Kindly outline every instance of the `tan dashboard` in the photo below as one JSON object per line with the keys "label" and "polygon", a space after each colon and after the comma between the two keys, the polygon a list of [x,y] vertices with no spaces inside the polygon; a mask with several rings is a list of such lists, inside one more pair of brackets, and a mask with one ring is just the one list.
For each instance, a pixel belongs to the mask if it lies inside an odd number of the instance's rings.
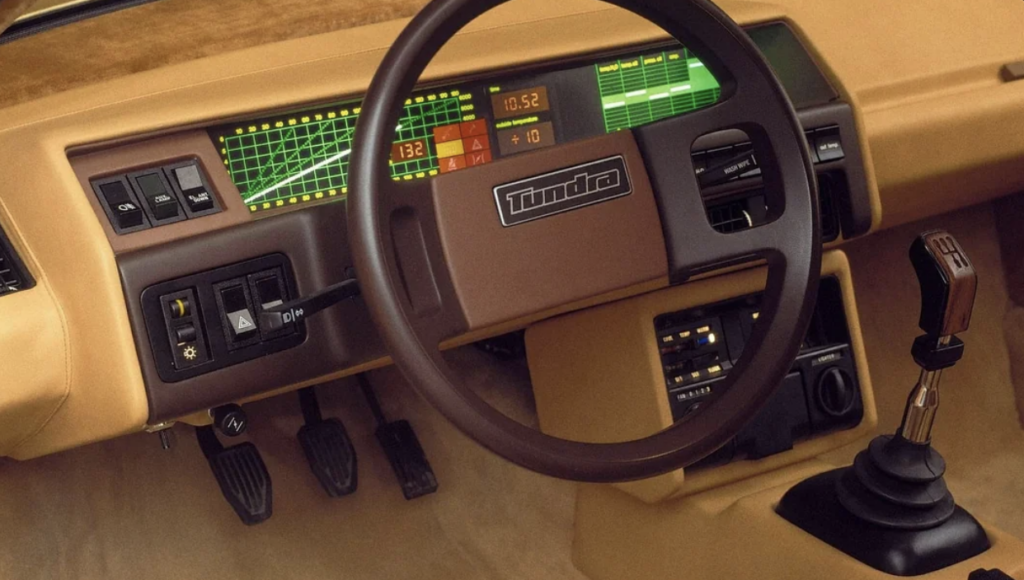
{"label": "tan dashboard", "polygon": [[[390,22],[243,50],[147,72],[63,93],[0,111],[0,223],[36,280],[35,288],[0,298],[0,349],[5,387],[0,391],[0,455],[25,459],[140,430],[152,419],[140,361],[138,326],[133,327],[116,256],[177,240],[188,240],[195,252],[205,251],[190,221],[173,224],[138,244],[114,236],[87,187],[88,164],[119,150],[142,157],[124,162],[129,167],[159,153],[146,150],[145,138],[160,136],[186,140],[189,131],[257,113],[331,101],[363,92],[390,42],[404,23]],[[787,0],[777,3],[722,1],[723,7],[743,25],[784,19],[797,31],[853,111],[861,141],[874,227],[885,227],[1009,194],[1024,187],[1024,82],[1004,82],[998,72],[1005,63],[1024,59],[1024,12],[1015,1],[944,2],[943,9],[870,0],[823,4],[814,0]],[[664,39],[663,33],[640,19],[595,2],[518,0],[473,23],[440,53],[424,80],[447,79]],[[232,185],[212,170],[226,212],[203,219],[202,229],[212,231],[256,221],[239,203]],[[309,383],[387,363],[379,355],[369,360],[337,360]],[[216,152],[202,146],[204,164],[217,164]],[[620,297],[654,289],[658,284],[617,293]],[[303,385],[278,384],[273,393]],[[530,323],[521,319],[494,332]],[[306,280],[307,289],[325,280]],[[938,58],[954,50],[957,58]]]}

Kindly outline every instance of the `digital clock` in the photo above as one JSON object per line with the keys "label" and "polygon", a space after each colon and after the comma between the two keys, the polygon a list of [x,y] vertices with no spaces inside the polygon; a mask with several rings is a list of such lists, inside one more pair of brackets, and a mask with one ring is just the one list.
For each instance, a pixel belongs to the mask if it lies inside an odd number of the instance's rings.
{"label": "digital clock", "polygon": [[492,94],[491,99],[495,119],[501,119],[528,114],[532,114],[549,110],[550,106],[546,87],[542,86]]}

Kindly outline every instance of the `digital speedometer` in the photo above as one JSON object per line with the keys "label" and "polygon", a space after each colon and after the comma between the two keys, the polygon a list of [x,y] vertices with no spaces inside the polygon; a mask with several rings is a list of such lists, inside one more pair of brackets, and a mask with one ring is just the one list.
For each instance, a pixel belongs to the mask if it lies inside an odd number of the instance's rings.
{"label": "digital speedometer", "polygon": [[[318,199],[344,196],[348,189],[348,165],[360,107],[358,102],[343,104],[225,126],[211,132],[225,165],[243,200],[253,212]],[[472,93],[451,89],[418,95],[408,100],[398,124],[391,159],[391,173],[395,179],[416,179],[462,168],[473,162],[490,162],[490,157],[467,158],[467,147],[476,147],[481,151],[490,149],[486,121],[477,119]]]}

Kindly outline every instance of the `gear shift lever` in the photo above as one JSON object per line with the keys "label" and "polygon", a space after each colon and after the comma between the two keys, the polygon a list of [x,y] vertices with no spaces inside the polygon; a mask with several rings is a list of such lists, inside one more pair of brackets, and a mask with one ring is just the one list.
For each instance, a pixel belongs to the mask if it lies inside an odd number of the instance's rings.
{"label": "gear shift lever", "polygon": [[926,333],[915,341],[912,351],[915,360],[922,369],[918,383],[910,395],[899,432],[909,443],[928,444],[939,403],[938,387],[943,369],[953,365],[962,357],[964,345],[954,334],[967,330],[970,322],[977,286],[976,272],[957,242],[951,235],[943,231],[934,231],[920,235],[911,246],[910,257],[920,283],[922,302],[919,325]]}
{"label": "gear shift lever", "polygon": [[798,484],[785,495],[776,510],[781,516],[843,552],[877,569],[896,575],[916,575],[931,572],[974,556],[990,548],[987,537],[976,520],[956,504],[943,479],[945,460],[931,445],[931,433],[939,406],[939,384],[943,369],[951,367],[963,356],[964,344],[956,335],[969,327],[977,285],[975,269],[956,240],[946,231],[932,231],[919,235],[910,248],[910,258],[920,283],[922,303],[919,324],[926,333],[915,340],[911,352],[922,373],[910,394],[901,424],[894,435],[876,437],[856,458],[852,466],[824,473]]}

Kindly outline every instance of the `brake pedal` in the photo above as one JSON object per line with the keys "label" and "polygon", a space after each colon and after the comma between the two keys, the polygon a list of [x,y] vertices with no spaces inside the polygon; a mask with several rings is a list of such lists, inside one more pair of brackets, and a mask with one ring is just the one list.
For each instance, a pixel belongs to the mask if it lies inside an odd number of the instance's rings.
{"label": "brake pedal", "polygon": [[356,491],[358,483],[357,462],[356,452],[342,422],[336,418],[323,419],[313,386],[299,390],[300,403],[306,423],[299,429],[297,436],[312,471],[328,495],[335,498],[349,495]]}
{"label": "brake pedal", "polygon": [[388,423],[371,384],[361,373],[358,378],[368,404],[378,424],[375,434],[389,461],[402,489],[404,497],[410,500],[436,492],[438,488],[438,482],[421,444],[410,423],[404,419]]}
{"label": "brake pedal", "polygon": [[197,427],[197,439],[225,498],[245,525],[254,525],[271,518],[273,498],[271,477],[256,446],[249,441],[228,447],[222,446],[212,426]]}

